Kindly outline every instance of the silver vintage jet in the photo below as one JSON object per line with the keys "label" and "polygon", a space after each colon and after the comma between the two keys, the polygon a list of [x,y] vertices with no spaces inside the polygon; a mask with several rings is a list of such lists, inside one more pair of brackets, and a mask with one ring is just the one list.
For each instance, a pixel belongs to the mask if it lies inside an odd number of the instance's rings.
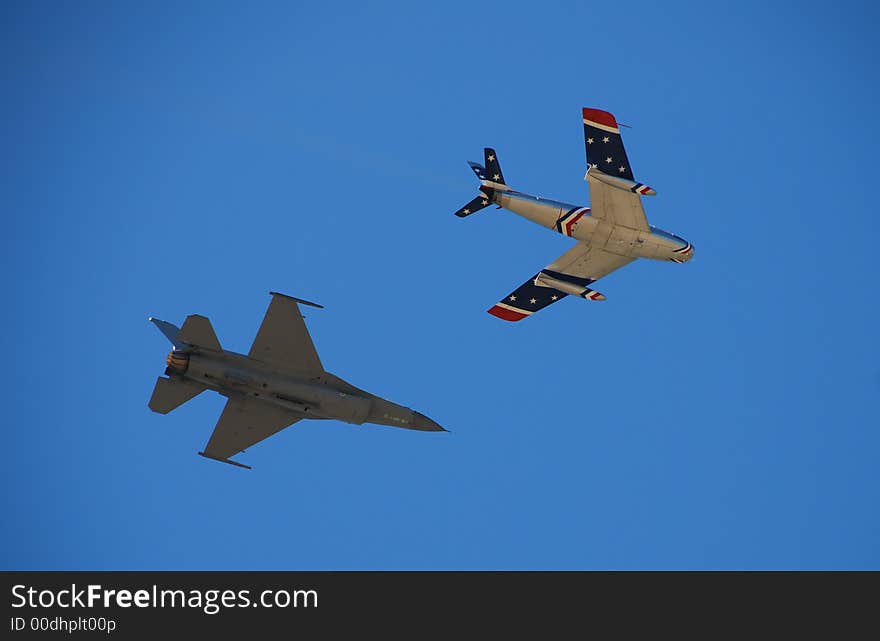
{"label": "silver vintage jet", "polygon": [[689,261],[694,255],[694,247],[683,238],[648,224],[641,201],[642,195],[656,195],[655,190],[635,180],[622,141],[618,124],[613,114],[597,109],[583,108],[583,121],[588,169],[585,178],[590,190],[591,207],[578,206],[512,190],[505,182],[495,150],[485,147],[485,166],[473,162],[469,164],[481,182],[479,195],[455,213],[460,217],[466,217],[493,203],[563,235],[576,239],[578,243],[491,308],[489,313],[508,321],[522,320],[570,294],[590,300],[605,300],[605,296],[589,287],[597,280],[639,258],[645,258],[682,263]]}
{"label": "silver vintage jet", "polygon": [[173,324],[154,318],[149,318],[174,346],[167,358],[166,377],[159,377],[148,405],[155,412],[166,414],[206,390],[213,390],[229,399],[201,456],[249,469],[247,465],[229,459],[234,455],[303,419],[333,419],[355,424],[371,423],[422,431],[445,431],[441,426],[424,415],[355,387],[324,370],[298,307],[299,303],[321,308],[319,305],[271,291],[272,300],[247,356],[223,350],[209,320],[205,316],[189,315],[180,329]]}

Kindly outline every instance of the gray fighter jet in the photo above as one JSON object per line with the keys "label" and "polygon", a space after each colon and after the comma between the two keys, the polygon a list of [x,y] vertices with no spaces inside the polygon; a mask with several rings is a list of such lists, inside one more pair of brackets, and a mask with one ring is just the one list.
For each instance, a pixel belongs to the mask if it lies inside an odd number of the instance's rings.
{"label": "gray fighter jet", "polygon": [[271,291],[272,300],[247,356],[223,350],[208,318],[198,315],[189,315],[180,329],[171,323],[153,318],[149,318],[174,346],[167,358],[166,377],[158,377],[149,405],[150,410],[166,414],[206,390],[213,390],[229,399],[201,456],[245,468],[252,468],[229,458],[234,455],[303,419],[333,419],[355,424],[371,423],[422,431],[447,431],[438,424],[422,414],[357,388],[324,370],[298,307],[298,302],[321,309],[320,305]]}

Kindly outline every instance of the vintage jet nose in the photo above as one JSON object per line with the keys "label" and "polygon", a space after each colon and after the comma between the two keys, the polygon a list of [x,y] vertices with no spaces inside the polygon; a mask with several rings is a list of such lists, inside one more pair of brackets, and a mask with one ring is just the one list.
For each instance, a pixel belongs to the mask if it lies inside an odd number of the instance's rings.
{"label": "vintage jet nose", "polygon": [[444,428],[434,421],[419,412],[414,411],[413,414],[412,425],[412,429],[424,431],[446,431]]}
{"label": "vintage jet nose", "polygon": [[677,262],[682,263],[686,262],[692,259],[694,255],[694,246],[689,242],[684,240],[685,245],[673,251],[676,256],[673,260]]}

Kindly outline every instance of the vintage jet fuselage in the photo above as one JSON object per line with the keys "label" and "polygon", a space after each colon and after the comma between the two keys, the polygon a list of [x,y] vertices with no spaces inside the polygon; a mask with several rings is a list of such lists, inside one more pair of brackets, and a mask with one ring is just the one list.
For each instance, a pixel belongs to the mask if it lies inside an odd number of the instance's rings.
{"label": "vintage jet fuselage", "polygon": [[492,202],[546,228],[617,254],[634,258],[647,258],[657,260],[669,260],[679,263],[688,262],[694,255],[693,246],[682,238],[653,226],[648,231],[632,229],[621,225],[616,225],[592,216],[590,208],[557,201],[508,189],[498,189],[499,185],[493,185]]}

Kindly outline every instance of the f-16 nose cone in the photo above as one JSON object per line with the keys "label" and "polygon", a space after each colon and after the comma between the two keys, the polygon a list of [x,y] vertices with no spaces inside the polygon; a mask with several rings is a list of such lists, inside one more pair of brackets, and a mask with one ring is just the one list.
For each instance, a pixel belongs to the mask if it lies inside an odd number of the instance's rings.
{"label": "f-16 nose cone", "polygon": [[412,429],[424,431],[447,431],[437,423],[419,412],[413,412]]}

